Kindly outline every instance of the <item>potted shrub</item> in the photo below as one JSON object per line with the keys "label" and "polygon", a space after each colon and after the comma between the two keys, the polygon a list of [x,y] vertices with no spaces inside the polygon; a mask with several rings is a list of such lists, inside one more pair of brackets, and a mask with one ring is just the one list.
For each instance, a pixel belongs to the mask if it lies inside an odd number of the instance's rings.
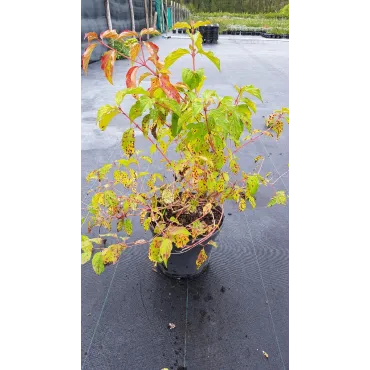
{"label": "potted shrub", "polygon": [[[108,81],[113,84],[113,71],[116,58],[120,53],[108,44],[106,40],[119,41],[129,37],[137,38],[130,46],[129,59],[132,65],[126,74],[126,87],[117,91],[114,104],[103,105],[97,112],[97,124],[103,132],[115,116],[121,114],[127,118],[130,126],[122,135],[122,145],[123,157],[88,174],[87,181],[95,179],[98,184],[92,196],[89,209],[88,233],[94,228],[99,228],[99,237],[93,239],[86,235],[81,236],[81,263],[91,261],[96,274],[102,274],[106,265],[115,264],[124,250],[137,245],[148,245],[148,258],[165,274],[176,278],[197,276],[207,266],[212,247],[217,247],[216,239],[224,220],[223,203],[228,200],[236,202],[241,212],[256,206],[256,194],[260,186],[273,185],[268,174],[262,175],[261,169],[264,158],[258,155],[254,161],[257,168],[248,173],[241,171],[238,162],[238,152],[263,136],[279,138],[283,130],[284,121],[288,122],[288,108],[277,110],[267,118],[265,130],[253,129],[251,119],[256,110],[255,98],[262,101],[260,90],[252,85],[235,86],[235,97],[219,95],[216,90],[202,89],[206,76],[204,69],[196,69],[198,57],[207,57],[220,71],[220,61],[212,52],[203,50],[201,34],[195,29],[210,22],[175,23],[174,28],[184,28],[190,39],[189,49],[179,48],[160,60],[158,46],[149,41],[143,41],[142,36],[160,34],[154,29],[143,29],[139,34],[133,31],[125,31],[119,34],[114,30],[104,31],[99,37],[94,31],[86,34],[89,44],[82,57],[82,68],[87,72],[90,55],[98,43],[109,49],[101,58],[101,66]],[[191,56],[190,68],[183,68],[181,83],[171,80],[171,66],[185,55]],[[158,152],[164,167],[164,173],[149,173],[140,171],[140,164],[147,162],[152,163],[151,154]],[[135,130],[141,131],[150,146],[150,155],[146,156],[135,148]],[[144,230],[151,231],[149,239],[133,240],[133,217],[138,217]],[[286,203],[286,194],[282,191],[277,191],[267,206]],[[134,102],[129,110],[124,110],[121,105],[126,96],[134,97]],[[170,147],[175,147],[178,159],[172,159],[168,152]],[[150,81],[150,88],[145,88],[140,85],[145,79]],[[111,244],[105,242],[108,237],[115,241]]]}

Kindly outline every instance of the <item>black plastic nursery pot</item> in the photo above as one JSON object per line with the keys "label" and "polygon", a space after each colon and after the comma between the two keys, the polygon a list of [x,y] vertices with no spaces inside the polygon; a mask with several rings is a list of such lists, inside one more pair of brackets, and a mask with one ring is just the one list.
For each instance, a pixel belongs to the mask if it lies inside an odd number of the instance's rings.
{"label": "black plastic nursery pot", "polygon": [[[195,240],[191,240],[191,244],[189,244],[182,249],[178,248],[174,245],[166,267],[160,263],[157,264],[157,271],[173,279],[192,279],[197,277],[203,273],[208,267],[211,253],[214,247],[208,243],[211,241],[216,241],[224,221],[225,216],[223,214],[222,217],[219,228],[210,236],[194,247],[187,249],[187,248],[205,237],[199,237]],[[207,258],[199,268],[197,268],[196,263],[199,254],[204,247]],[[155,235],[152,225],[150,225],[150,229],[153,235]]]}
{"label": "black plastic nursery pot", "polygon": [[174,29],[172,30],[173,34],[176,34],[176,29]]}

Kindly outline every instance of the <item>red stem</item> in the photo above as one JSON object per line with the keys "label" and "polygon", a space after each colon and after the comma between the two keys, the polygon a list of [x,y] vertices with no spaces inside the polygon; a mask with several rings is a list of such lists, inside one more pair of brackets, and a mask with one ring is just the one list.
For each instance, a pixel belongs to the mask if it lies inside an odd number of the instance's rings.
{"label": "red stem", "polygon": [[[169,160],[156,143],[148,136],[147,138],[151,143],[155,145],[157,149],[162,155],[166,161],[170,164],[171,164],[170,160]],[[135,126],[137,128],[142,132],[143,132],[142,128],[134,121],[130,119],[130,117],[123,111],[121,107],[119,107],[119,109],[123,115],[127,117]]]}
{"label": "red stem", "polygon": [[255,138],[251,139],[233,151],[233,154],[239,151],[239,150],[252,142],[253,142],[263,135],[264,133],[269,131],[270,129],[270,128],[262,132],[257,136]]}

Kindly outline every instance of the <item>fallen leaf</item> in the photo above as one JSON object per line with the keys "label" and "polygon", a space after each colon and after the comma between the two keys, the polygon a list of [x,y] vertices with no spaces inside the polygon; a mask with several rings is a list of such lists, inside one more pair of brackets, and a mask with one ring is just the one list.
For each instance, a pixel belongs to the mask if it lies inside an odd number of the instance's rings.
{"label": "fallen leaf", "polygon": [[177,326],[175,324],[171,323],[168,324],[169,329],[173,329]]}
{"label": "fallen leaf", "polygon": [[263,355],[267,358],[270,356],[264,351],[262,351]]}

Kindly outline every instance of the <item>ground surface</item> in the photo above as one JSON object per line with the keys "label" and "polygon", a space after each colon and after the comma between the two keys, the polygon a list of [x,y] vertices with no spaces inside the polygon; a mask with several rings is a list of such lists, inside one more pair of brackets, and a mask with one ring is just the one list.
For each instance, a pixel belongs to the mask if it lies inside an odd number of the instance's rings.
{"label": "ground surface", "polygon": [[[288,346],[288,290],[289,286],[288,271],[288,207],[280,206],[269,208],[264,207],[273,193],[270,188],[262,188],[257,197],[257,208],[240,214],[234,205],[226,205],[226,218],[218,239],[219,248],[212,251],[209,269],[197,280],[175,281],[153,272],[147,256],[147,247],[140,247],[124,252],[117,264],[107,268],[103,275],[97,277],[89,264],[82,266],[82,368],[88,370],[159,370],[163,368],[177,369],[184,365],[189,370],[289,369]],[[196,68],[205,67],[207,79],[204,87],[217,89],[220,95],[234,95],[233,85],[253,84],[261,89],[264,103],[260,103],[254,121],[254,128],[261,128],[267,115],[275,109],[288,105],[288,54],[289,42],[264,40],[257,37],[220,37],[218,45],[205,45],[205,49],[211,49],[221,60],[221,74],[205,59],[198,60]],[[124,76],[129,67],[128,61],[118,61],[115,66],[114,87],[108,84],[98,63],[90,64],[89,75],[82,78],[82,215],[86,215],[87,191],[92,185],[85,183],[84,178],[88,172],[121,156],[119,141],[129,122],[117,116],[105,132],[101,132],[95,125],[96,110],[103,104],[113,103],[115,92],[124,85]],[[266,159],[263,171],[272,173],[276,179],[287,170],[289,132],[287,128],[278,143],[268,138],[248,146],[249,150],[240,154],[242,167],[246,169],[253,165],[252,159],[258,154],[264,155]],[[157,39],[161,56],[178,47],[186,47],[187,39]],[[289,177],[284,176],[275,183],[276,190],[285,190],[289,193]],[[181,80],[181,69],[186,64],[179,62],[174,65],[173,74]],[[137,137],[137,147],[148,151],[148,146],[143,137]],[[139,239],[144,237],[144,232],[136,227],[135,236]],[[166,327],[171,322],[177,326],[171,331]],[[264,358],[262,351],[268,352],[268,359]],[[81,231],[86,234],[86,223]]]}

